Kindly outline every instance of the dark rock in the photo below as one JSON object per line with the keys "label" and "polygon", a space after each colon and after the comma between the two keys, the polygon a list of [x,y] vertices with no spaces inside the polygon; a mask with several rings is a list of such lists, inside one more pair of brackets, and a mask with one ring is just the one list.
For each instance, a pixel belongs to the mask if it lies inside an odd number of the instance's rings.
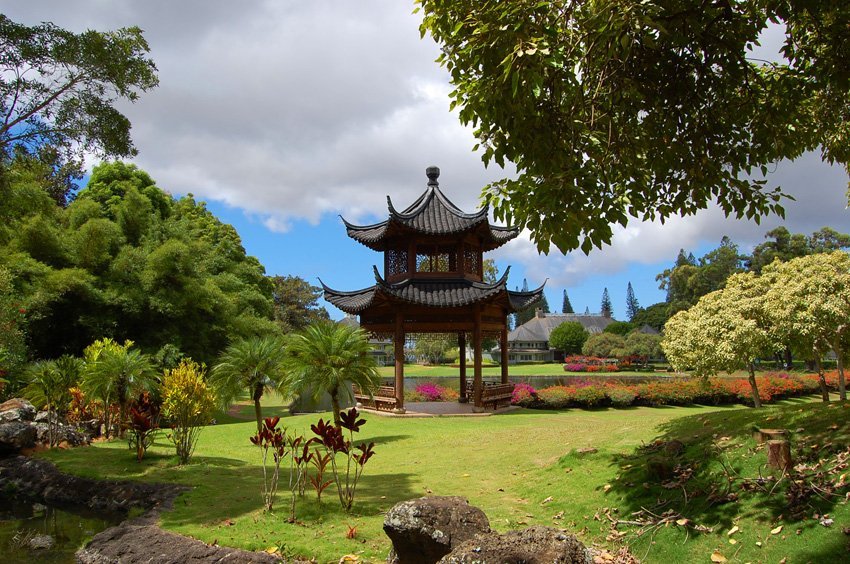
{"label": "dark rock", "polygon": [[140,563],[181,564],[186,562],[201,563],[272,563],[281,561],[279,557],[261,552],[256,553],[232,548],[206,544],[197,540],[160,530],[150,518],[141,518],[128,521],[97,534],[89,544],[75,553],[76,562],[83,564],[98,564],[113,563],[129,564]]}
{"label": "dark rock", "polygon": [[387,562],[399,562],[403,564],[432,564],[447,554],[460,543],[480,533],[486,533],[490,531],[489,521],[483,511],[469,504],[467,500],[460,497],[440,496],[432,496],[398,503],[386,513],[383,528],[393,544],[393,552]]}
{"label": "dark rock", "polygon": [[59,418],[56,413],[51,413],[47,411],[39,411],[34,417],[33,421],[37,423],[43,422],[44,423],[48,423],[51,421],[55,422],[59,422]]}
{"label": "dark rock", "polygon": [[33,421],[36,415],[36,408],[28,401],[21,398],[14,398],[0,404],[0,423],[4,422],[19,421]]}
{"label": "dark rock", "polygon": [[[89,444],[91,440],[90,436],[84,430],[68,425],[61,424],[55,425],[56,440],[56,444],[65,443],[69,446],[74,447]],[[37,434],[37,441],[45,444],[49,444],[49,424],[45,422],[38,422],[34,424]]]}
{"label": "dark rock", "polygon": [[13,492],[16,497],[30,501],[58,505],[82,506],[98,511],[125,513],[132,508],[147,510],[169,501],[187,488],[178,485],[112,481],[88,479],[61,473],[50,461],[17,456],[0,460],[0,492]]}
{"label": "dark rock", "polygon": [[0,423],[0,455],[14,454],[18,452],[22,449],[35,447],[37,431],[34,426],[27,422],[19,421],[8,422]]}
{"label": "dark rock", "polygon": [[534,526],[523,530],[508,532],[502,535],[495,533],[483,534],[459,544],[446,556],[438,561],[443,564],[500,563],[547,564],[589,564],[593,561],[590,552],[574,535],[550,527]]}

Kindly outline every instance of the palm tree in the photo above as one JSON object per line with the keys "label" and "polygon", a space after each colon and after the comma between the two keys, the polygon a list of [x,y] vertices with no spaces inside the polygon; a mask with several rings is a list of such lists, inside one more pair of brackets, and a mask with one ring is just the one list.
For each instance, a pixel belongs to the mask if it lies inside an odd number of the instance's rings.
{"label": "palm tree", "polygon": [[316,400],[325,391],[331,396],[335,425],[340,426],[340,395],[349,393],[345,382],[350,382],[359,386],[365,393],[370,394],[376,390],[380,381],[374,358],[370,353],[371,349],[365,332],[358,328],[347,326],[330,321],[322,320],[311,325],[301,333],[296,334],[288,344],[287,353],[284,363],[287,387],[294,392],[304,392],[311,389]]}
{"label": "palm tree", "polygon": [[75,377],[79,374],[65,368],[69,361],[63,359],[63,364],[60,365],[59,361],[36,361],[29,366],[26,372],[29,382],[24,391],[25,396],[39,407],[46,407],[48,412],[48,441],[51,448],[58,443],[56,431],[58,426],[58,420],[57,411],[70,402],[69,388],[74,385]]}
{"label": "palm tree", "polygon": [[246,389],[254,403],[258,432],[262,427],[262,416],[260,400],[265,392],[275,388],[282,375],[281,365],[284,353],[284,344],[281,337],[271,335],[244,339],[231,344],[224,352],[211,372],[210,383],[217,389],[220,400],[225,407],[232,404]]}
{"label": "palm tree", "polygon": [[109,407],[112,402],[119,404],[119,432],[123,438],[128,405],[131,399],[144,391],[153,391],[156,383],[156,373],[148,357],[139,351],[120,346],[114,346],[103,349],[92,363],[87,364],[81,386],[84,392],[103,401],[106,419],[107,437],[109,432]]}

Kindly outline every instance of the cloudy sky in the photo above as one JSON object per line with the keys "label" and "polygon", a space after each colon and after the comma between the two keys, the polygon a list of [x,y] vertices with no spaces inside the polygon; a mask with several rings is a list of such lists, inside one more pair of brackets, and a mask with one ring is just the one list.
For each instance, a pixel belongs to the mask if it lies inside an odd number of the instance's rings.
{"label": "cloudy sky", "polygon": [[[70,30],[106,30],[136,25],[143,29],[159,72],[160,86],[123,110],[130,119],[139,156],[133,161],[173,194],[193,193],[224,220],[237,226],[248,252],[258,257],[271,274],[293,274],[340,289],[356,289],[372,284],[371,264],[381,263],[382,257],[347,238],[338,216],[365,224],[386,219],[386,194],[403,209],[425,189],[427,165],[440,166],[442,191],[464,210],[476,210],[481,187],[511,171],[484,168],[478,155],[472,152],[473,136],[448,109],[448,74],[434,62],[439,52],[433,41],[421,38],[412,0],[259,1],[240,3],[222,1],[106,0],[2,1],[2,12],[17,22],[32,24],[47,20]],[[547,278],[547,297],[553,309],[559,310],[564,288],[577,311],[598,311],[603,286],[610,290],[616,318],[624,315],[626,285],[630,280],[643,306],[664,299],[654,277],[670,265],[681,247],[702,256],[728,234],[745,251],[762,241],[765,231],[783,223],[792,231],[809,233],[825,225],[850,232],[850,214],[846,207],[847,176],[842,169],[822,164],[817,154],[809,154],[795,162],[778,163],[769,179],[797,199],[787,203],[787,219],[767,218],[761,225],[724,218],[717,208],[661,223],[636,222],[616,231],[612,246],[590,253],[540,256],[525,235],[492,254],[501,270],[512,264],[510,286],[537,286]],[[766,37],[764,58],[770,57],[772,37]],[[328,306],[336,318],[342,313]]]}

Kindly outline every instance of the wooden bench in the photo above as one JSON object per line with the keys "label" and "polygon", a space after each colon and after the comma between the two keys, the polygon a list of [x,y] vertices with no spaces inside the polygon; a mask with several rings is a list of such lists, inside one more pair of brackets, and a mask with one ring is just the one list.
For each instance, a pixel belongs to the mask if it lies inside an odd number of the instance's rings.
{"label": "wooden bench", "polygon": [[397,403],[394,386],[381,386],[377,388],[373,396],[363,393],[357,385],[352,386],[355,401],[360,403],[362,406],[378,410],[391,411],[397,407]]}
{"label": "wooden bench", "polygon": [[[492,406],[492,410],[510,406],[515,385],[510,383],[506,384],[484,382],[482,389],[482,406],[487,407]],[[467,382],[467,394],[470,399],[474,399],[474,387],[473,383]]]}

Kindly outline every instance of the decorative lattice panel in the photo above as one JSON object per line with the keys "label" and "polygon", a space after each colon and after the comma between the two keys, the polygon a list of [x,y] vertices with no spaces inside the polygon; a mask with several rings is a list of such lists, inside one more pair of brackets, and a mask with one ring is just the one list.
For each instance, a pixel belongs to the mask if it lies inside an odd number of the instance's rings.
{"label": "decorative lattice panel", "polygon": [[388,275],[393,275],[408,273],[407,250],[387,250],[388,266]]}
{"label": "decorative lattice panel", "polygon": [[463,254],[464,262],[464,272],[477,275],[479,271],[479,263],[480,255],[477,251],[473,250],[465,250]]}

